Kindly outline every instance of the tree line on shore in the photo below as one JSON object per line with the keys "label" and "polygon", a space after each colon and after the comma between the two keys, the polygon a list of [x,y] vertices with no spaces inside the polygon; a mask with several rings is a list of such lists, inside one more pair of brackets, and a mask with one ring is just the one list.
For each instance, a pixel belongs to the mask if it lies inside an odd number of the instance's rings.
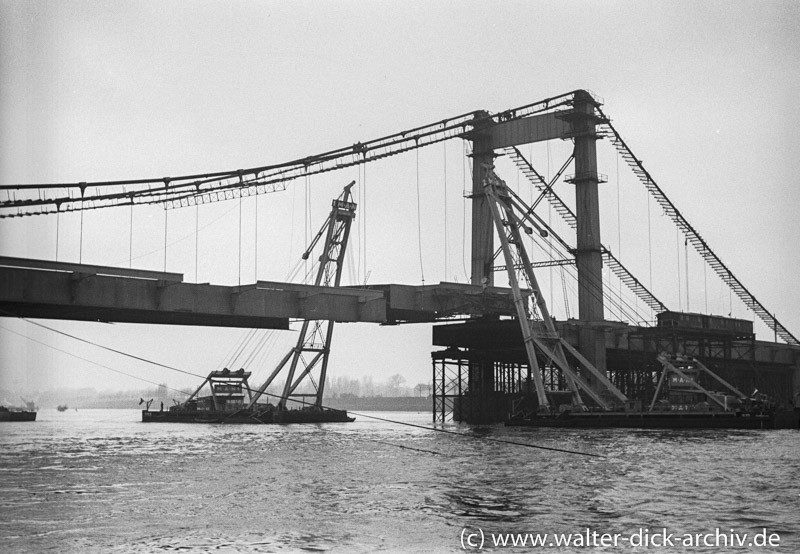
{"label": "tree line on shore", "polygon": [[[60,405],[72,408],[137,408],[140,400],[146,401],[151,400],[158,405],[163,402],[165,407],[181,402],[194,392],[195,388],[187,387],[178,389],[170,387],[166,382],[157,386],[131,390],[99,391],[94,388],[68,388],[43,390],[29,396],[40,409],[52,409]],[[371,376],[366,376],[359,379],[346,376],[329,376],[325,390],[325,398],[333,400],[342,400],[358,398],[428,397],[431,392],[431,386],[428,382],[409,385],[401,374],[394,374],[383,380],[376,380]],[[280,394],[282,385],[272,385],[266,392],[274,398]],[[313,385],[309,381],[296,392],[313,393]],[[0,394],[0,398],[11,399],[20,396],[4,389]],[[206,391],[201,391],[201,395],[209,393],[206,386]],[[250,383],[254,388],[257,383]]]}

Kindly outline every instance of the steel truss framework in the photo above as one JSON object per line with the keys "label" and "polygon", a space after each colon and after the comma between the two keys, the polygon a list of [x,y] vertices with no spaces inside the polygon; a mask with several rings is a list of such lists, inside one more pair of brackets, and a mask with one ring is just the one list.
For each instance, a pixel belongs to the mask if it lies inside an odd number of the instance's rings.
{"label": "steel truss framework", "polygon": [[[534,399],[535,393],[531,370],[524,351],[508,351],[501,353],[476,349],[465,350],[449,349],[432,353],[433,383],[433,421],[439,423],[458,421],[490,423],[503,421],[515,414],[536,412],[539,405]],[[572,403],[573,393],[569,390],[567,380],[559,367],[547,359],[547,354],[537,350],[537,356],[544,362],[539,365],[539,377],[547,391],[548,402],[559,405]],[[568,357],[571,364],[577,363],[572,357]]]}
{"label": "steel truss framework", "polygon": [[[303,320],[297,343],[283,358],[265,382],[261,385],[247,407],[253,406],[282,371],[288,366],[283,391],[278,403],[278,410],[285,410],[287,400],[298,401],[302,404],[311,404],[317,408],[322,408],[329,355],[334,327],[334,320]],[[355,217],[356,204],[353,200],[351,191],[354,181],[345,187],[340,196],[332,201],[332,209],[326,221],[303,255],[303,259],[308,259],[316,245],[324,236],[324,243],[314,286],[336,287],[340,285],[347,244],[352,222]],[[317,391],[313,394],[303,394],[295,392],[307,377]],[[315,382],[312,373],[315,368],[319,368],[318,378]],[[313,398],[313,403],[304,401],[308,397]]]}
{"label": "steel truss framework", "polygon": [[[657,359],[660,354],[675,355],[679,354],[696,359],[720,377],[747,394],[757,390],[789,406],[792,377],[785,364],[758,362],[755,357],[754,336],[718,335],[714,336],[663,329],[640,328],[629,330],[624,345],[607,349],[607,374],[611,382],[632,401],[640,401],[645,408],[653,398],[663,371],[663,364]],[[508,414],[531,411],[537,406],[531,400],[533,390],[525,353],[521,346],[515,349],[505,348],[501,351],[476,348],[461,349],[453,348],[432,353],[434,393],[434,422],[459,421],[484,422],[501,421]],[[569,404],[572,398],[562,371],[553,363],[542,363],[540,367],[540,374],[551,403]],[[697,382],[710,390],[715,390],[715,380],[702,374]],[[543,360],[547,357],[537,350],[538,359]]]}
{"label": "steel truss framework", "polygon": [[529,373],[529,366],[523,362],[505,361],[498,361],[490,354],[477,352],[445,351],[432,354],[433,380],[433,422],[444,423],[455,421],[484,422],[497,422],[505,420],[513,411],[521,408],[523,402],[530,398]]}
{"label": "steel truss framework", "polygon": [[120,206],[148,204],[160,204],[169,209],[232,199],[284,190],[288,183],[304,177],[363,164],[455,138],[469,139],[475,129],[519,120],[538,114],[553,112],[570,107],[578,90],[494,114],[481,110],[474,111],[372,140],[291,161],[256,167],[203,174],[124,180],[86,182],[0,185],[0,218],[17,217]]}
{"label": "steel truss framework", "polygon": [[[521,172],[540,193],[539,197],[532,205],[532,209],[545,198],[570,228],[577,229],[577,217],[570,207],[554,192],[553,187],[564,171],[574,159],[574,155],[569,157],[559,170],[548,183],[544,178],[523,155],[517,147],[509,147],[504,150]],[[666,311],[667,307],[632,274],[613,254],[607,246],[602,246],[603,261],[624,284],[641,300],[656,313]],[[537,217],[538,222],[547,229],[550,234],[556,238],[556,246],[561,246],[561,259],[555,260],[534,265],[533,267],[551,265],[575,265],[575,259],[571,256],[576,250],[555,234],[551,226],[547,225],[542,219]],[[495,266],[494,271],[505,271],[505,266]],[[602,284],[598,284],[597,287],[602,294]],[[602,174],[600,178],[602,183]]]}
{"label": "steel truss framework", "polygon": [[[491,167],[485,167],[484,193],[489,200],[489,205],[506,264],[509,283],[512,290],[529,367],[528,379],[532,382],[540,410],[547,410],[551,407],[537,357],[536,349],[545,354],[544,362],[559,369],[572,396],[572,404],[580,408],[585,408],[582,394],[587,396],[602,408],[610,408],[611,404],[608,397],[589,383],[587,376],[594,377],[607,393],[618,401],[624,402],[628,399],[613,383],[558,334],[535,275],[522,239],[521,231],[531,235],[534,229],[544,236],[548,233],[531,216],[532,210],[506,186],[505,182],[496,175]],[[521,276],[531,293],[532,306],[527,303],[521,293],[520,280],[515,267],[522,267]],[[530,319],[533,314],[539,315],[544,325],[543,333],[533,329]],[[578,363],[577,368],[572,366],[565,355],[567,350]]]}
{"label": "steel truss framework", "polygon": [[[756,348],[754,335],[730,335],[680,331],[661,328],[637,328],[628,333],[626,344],[622,348],[608,348],[607,367],[609,377],[630,399],[648,401],[653,397],[662,371],[662,365],[657,359],[659,354],[680,355],[696,359],[722,378],[746,393],[757,389],[782,403],[792,385],[792,377],[785,364],[771,363],[756,360]],[[709,387],[714,385],[713,381],[701,376],[699,384]]]}
{"label": "steel truss framework", "polygon": [[730,270],[715,253],[708,244],[670,200],[645,168],[641,160],[636,157],[599,106],[597,110],[603,121],[602,127],[606,129],[611,137],[613,145],[632,170],[637,177],[692,245],[698,253],[714,271],[725,284],[739,297],[742,302],[758,316],[767,327],[771,329],[788,344],[795,345],[800,345],[800,341],[767,310]]}

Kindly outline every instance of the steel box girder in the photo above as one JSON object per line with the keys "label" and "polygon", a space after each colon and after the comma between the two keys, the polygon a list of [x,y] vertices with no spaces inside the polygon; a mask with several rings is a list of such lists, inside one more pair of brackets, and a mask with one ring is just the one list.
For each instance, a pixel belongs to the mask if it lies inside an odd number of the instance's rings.
{"label": "steel box girder", "polygon": [[[402,285],[398,284],[372,285],[369,289],[382,291],[386,299],[387,317],[388,323],[396,323],[434,321],[460,315],[487,316],[510,316],[514,314],[510,288],[443,282],[436,285]],[[525,289],[522,294],[527,297],[530,293]]]}
{"label": "steel box girder", "polygon": [[[331,287],[262,281],[247,286],[231,286],[185,283],[168,274],[171,280],[115,275],[116,268],[70,265],[71,271],[45,269],[43,260],[31,260],[33,267],[0,267],[0,316],[95,321],[288,329],[288,319],[329,320],[344,322],[395,323],[401,321],[432,321],[457,315],[510,314],[512,309],[509,290],[447,283],[424,286],[386,285],[367,288]],[[158,272],[152,272],[148,277],[158,277]]]}

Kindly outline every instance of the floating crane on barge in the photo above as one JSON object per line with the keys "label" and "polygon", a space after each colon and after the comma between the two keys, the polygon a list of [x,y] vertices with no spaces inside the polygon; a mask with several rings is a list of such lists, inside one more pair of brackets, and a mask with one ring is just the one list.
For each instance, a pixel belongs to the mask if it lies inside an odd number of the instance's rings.
{"label": "floating crane on barge", "polygon": [[[327,408],[322,403],[334,326],[334,320],[304,320],[295,346],[288,352],[261,386],[254,390],[249,385],[250,372],[243,370],[231,371],[227,368],[211,372],[187,401],[171,407],[166,411],[142,410],[142,422],[221,423],[297,423],[352,422],[346,411]],[[348,184],[340,195],[332,201],[332,209],[327,219],[302,256],[302,260],[307,260],[318,243],[325,238],[315,282],[316,286],[340,287],[344,259],[351,227],[357,206],[352,197],[353,181]],[[268,388],[285,371],[285,382],[277,404],[259,402]],[[318,368],[318,380],[311,379],[317,391],[313,394],[297,393],[298,386]],[[197,396],[206,385],[211,389],[210,396]],[[287,405],[288,400],[300,404],[299,409]]]}

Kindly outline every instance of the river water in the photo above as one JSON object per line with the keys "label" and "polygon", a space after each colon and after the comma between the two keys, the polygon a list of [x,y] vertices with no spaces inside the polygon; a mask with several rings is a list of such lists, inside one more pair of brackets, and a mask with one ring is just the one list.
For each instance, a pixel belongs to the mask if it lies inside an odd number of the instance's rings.
{"label": "river water", "polygon": [[[231,425],[142,424],[137,410],[40,411],[35,423],[2,423],[0,429],[0,552],[375,552],[452,552],[480,547],[495,551],[650,551],[632,547],[646,539],[659,544],[668,536],[664,552],[800,552],[800,431],[541,430],[450,425],[444,428],[466,435],[459,436],[373,419],[368,415],[426,426],[431,424],[429,413],[367,412],[351,424],[235,426]],[[501,533],[548,533],[544,546],[531,549],[493,547]],[[596,540],[568,547],[551,547],[555,533],[586,535],[587,528]],[[492,438],[603,455],[590,457],[494,442]],[[617,547],[598,541],[604,533],[619,535]],[[743,539],[745,547],[730,547]]]}

